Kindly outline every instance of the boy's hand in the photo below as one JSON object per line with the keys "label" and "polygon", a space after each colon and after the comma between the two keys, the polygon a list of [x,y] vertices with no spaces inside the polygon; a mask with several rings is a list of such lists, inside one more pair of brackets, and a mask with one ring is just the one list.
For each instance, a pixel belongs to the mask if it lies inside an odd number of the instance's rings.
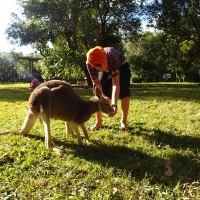
{"label": "boy's hand", "polygon": [[109,116],[112,117],[117,113],[117,105],[113,104],[115,105],[112,105],[113,109],[113,113]]}
{"label": "boy's hand", "polygon": [[103,96],[110,104],[111,102],[111,101],[109,97],[105,96]]}

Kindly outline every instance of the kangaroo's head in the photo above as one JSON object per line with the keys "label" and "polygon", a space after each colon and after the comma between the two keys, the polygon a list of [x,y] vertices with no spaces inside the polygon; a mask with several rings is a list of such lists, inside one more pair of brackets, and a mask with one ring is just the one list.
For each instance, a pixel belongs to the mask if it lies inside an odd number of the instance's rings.
{"label": "kangaroo's head", "polygon": [[108,115],[111,115],[113,112],[113,108],[110,104],[102,95],[103,94],[100,88],[95,84],[94,83],[93,90],[95,96],[91,99],[94,101],[99,103],[99,111],[100,111]]}

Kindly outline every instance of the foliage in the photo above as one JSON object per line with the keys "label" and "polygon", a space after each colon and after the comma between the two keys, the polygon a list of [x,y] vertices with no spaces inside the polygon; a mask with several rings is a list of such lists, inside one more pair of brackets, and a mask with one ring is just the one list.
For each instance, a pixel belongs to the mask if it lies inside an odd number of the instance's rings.
{"label": "foliage", "polygon": [[151,18],[151,22],[154,22],[156,28],[160,30],[164,31],[165,34],[169,35],[180,42],[184,41],[189,42],[187,41],[192,42],[193,48],[193,59],[199,59],[200,43],[200,36],[199,32],[200,28],[199,3],[198,1],[188,0],[163,0],[159,1],[155,0],[156,1],[152,1],[152,5],[149,6],[149,15]]}
{"label": "foliage", "polygon": [[[191,49],[192,43],[184,41],[180,43],[179,40],[174,39],[168,35],[162,32],[155,33],[149,32],[142,32],[144,33],[134,39],[130,42],[125,44],[127,52],[127,59],[131,65],[133,71],[143,82],[150,81],[159,81],[159,76],[168,73],[174,73],[174,81],[179,79],[181,77],[185,76],[185,80],[197,81],[198,69],[197,60],[193,60],[193,56],[191,54]],[[189,77],[193,74],[193,78]]]}
{"label": "foliage", "polygon": [[54,47],[51,52],[51,56],[46,56],[42,61],[41,67],[43,76],[46,78],[51,78],[49,79],[56,78],[61,78],[65,80],[69,80],[74,78],[79,79],[83,79],[85,76],[84,72],[85,68],[85,65],[81,65],[81,67],[77,68],[77,60],[79,60],[81,64],[83,61],[81,60],[83,56],[82,55],[80,52],[76,51],[72,51],[71,49],[67,48],[60,48]]}
{"label": "foliage", "polygon": [[[200,139],[199,134],[199,95],[200,89],[198,84],[161,84],[135,84],[131,85],[132,96],[130,106],[129,119],[130,133],[119,131],[119,123],[121,114],[120,105],[118,114],[114,118],[104,117],[104,127],[96,132],[89,131],[90,141],[83,147],[79,147],[77,139],[65,137],[64,122],[51,120],[51,126],[53,141],[67,153],[60,156],[46,149],[44,145],[44,132],[43,125],[38,121],[27,136],[1,135],[0,146],[0,198],[5,199],[108,199],[153,199],[157,200],[164,199],[200,199],[200,167],[199,163],[200,157],[199,145]],[[1,84],[0,89],[0,131],[11,129],[15,130],[20,128],[27,111],[27,100],[30,93],[29,84]],[[83,97],[88,100],[92,95],[92,89],[87,90],[76,90]],[[93,116],[86,124],[87,128],[94,123],[95,117]],[[167,173],[170,164],[173,174]]]}
{"label": "foliage", "polygon": [[133,74],[131,78],[131,82],[134,83],[141,83],[142,81],[140,77],[137,76],[139,75]]}
{"label": "foliage", "polygon": [[[14,74],[20,73],[19,68],[18,68],[16,60],[22,55],[21,53],[17,53],[13,51],[9,52],[11,53],[6,53],[0,52],[0,70],[1,78],[3,82],[6,81],[10,81],[14,82],[15,80]],[[23,65],[25,63],[21,62],[19,62]]]}
{"label": "foliage", "polygon": [[[20,59],[23,57],[24,57],[22,52],[16,52],[13,50],[14,51],[6,52],[0,52],[0,67],[1,81],[6,82],[16,82],[20,81],[23,82],[27,80],[24,80],[33,74],[30,73],[29,65],[29,61],[25,59]],[[38,62],[34,62],[34,72],[40,73],[40,63]],[[33,54],[33,53],[28,56],[29,57],[40,57],[36,54]]]}
{"label": "foliage", "polygon": [[130,42],[126,44],[127,55],[127,59],[129,62],[132,68],[133,73],[137,74],[137,75],[143,82],[150,81],[158,81],[159,74],[162,74],[167,67],[164,63],[165,58],[160,55],[163,53],[163,41],[161,40],[162,34],[156,34],[149,32],[144,32],[142,35],[135,38]]}
{"label": "foliage", "polygon": [[13,20],[10,26],[6,31],[7,35],[11,42],[16,42],[22,45],[31,44],[38,50],[45,59],[44,64],[45,76],[66,78],[66,72],[65,67],[81,68],[90,85],[91,81],[85,65],[85,53],[89,48],[97,45],[108,46],[113,46],[122,50],[122,38],[125,37],[127,39],[135,35],[140,27],[140,20],[138,16],[133,14],[138,12],[139,7],[138,3],[134,3],[130,0],[126,1],[122,0],[114,1],[84,0],[80,1],[74,0],[47,1],[31,0],[30,1],[18,0],[18,2],[23,12],[22,12],[24,19],[19,18],[17,15],[13,13]]}
{"label": "foliage", "polygon": [[[131,63],[132,69],[143,82],[150,81],[158,81],[160,74],[168,72],[173,73],[176,80],[180,80],[180,77],[186,77],[186,80],[196,81],[198,76],[200,56],[199,56],[200,42],[199,3],[195,1],[178,0],[144,1],[119,0],[115,1],[83,0],[79,1],[75,0],[61,0],[57,1],[39,0],[18,0],[21,10],[22,18],[13,13],[13,18],[11,24],[6,31],[9,41],[23,45],[30,44],[37,49],[44,58],[42,62],[42,67],[43,73],[46,78],[58,78],[67,79],[76,77],[78,79],[86,78],[89,86],[91,82],[85,63],[85,54],[89,48],[97,45],[108,46],[112,46],[121,51],[127,50],[127,60]],[[141,26],[144,20],[148,20],[146,25],[155,29],[154,33],[143,32],[141,35]],[[122,45],[126,42],[126,46]]]}

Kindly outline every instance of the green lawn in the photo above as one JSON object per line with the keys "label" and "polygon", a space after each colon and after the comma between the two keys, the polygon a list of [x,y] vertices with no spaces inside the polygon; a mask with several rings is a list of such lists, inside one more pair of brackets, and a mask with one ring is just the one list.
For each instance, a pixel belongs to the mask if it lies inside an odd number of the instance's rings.
{"label": "green lawn", "polygon": [[[52,120],[51,127],[53,140],[57,146],[65,151],[65,155],[59,155],[45,148],[44,141],[44,127],[38,120],[28,136],[0,135],[0,199],[40,199],[45,200],[49,199],[98,200],[136,200],[153,199],[157,200],[168,199],[181,200],[200,199],[200,129],[199,125],[200,113],[200,85],[192,83],[151,83],[147,84],[134,84],[130,87],[132,92],[129,116],[130,133],[120,131],[120,100],[118,104],[119,112],[113,119],[104,115],[104,127],[97,132],[88,130],[90,141],[82,147],[78,145],[78,140],[70,137],[66,138],[64,122]],[[28,84],[16,84],[0,84],[0,131],[20,129],[27,112],[27,101],[31,91]],[[91,89],[76,90],[83,98],[88,99],[92,97],[93,93]],[[88,129],[95,122],[95,116],[85,123]]]}

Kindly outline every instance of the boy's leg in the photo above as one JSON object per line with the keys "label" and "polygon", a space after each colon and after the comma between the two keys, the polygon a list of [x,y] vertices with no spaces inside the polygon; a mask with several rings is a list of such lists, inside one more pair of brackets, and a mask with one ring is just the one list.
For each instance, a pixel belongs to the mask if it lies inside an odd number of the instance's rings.
{"label": "boy's leg", "polygon": [[121,118],[121,128],[123,129],[127,129],[127,120],[129,108],[130,102],[130,97],[126,97],[122,99],[121,102],[122,115]]}
{"label": "boy's leg", "polygon": [[120,67],[120,91],[121,107],[122,111],[121,122],[121,126],[122,130],[128,130],[127,123],[128,114],[130,102],[130,82],[131,72],[128,63],[125,63],[124,65]]}

